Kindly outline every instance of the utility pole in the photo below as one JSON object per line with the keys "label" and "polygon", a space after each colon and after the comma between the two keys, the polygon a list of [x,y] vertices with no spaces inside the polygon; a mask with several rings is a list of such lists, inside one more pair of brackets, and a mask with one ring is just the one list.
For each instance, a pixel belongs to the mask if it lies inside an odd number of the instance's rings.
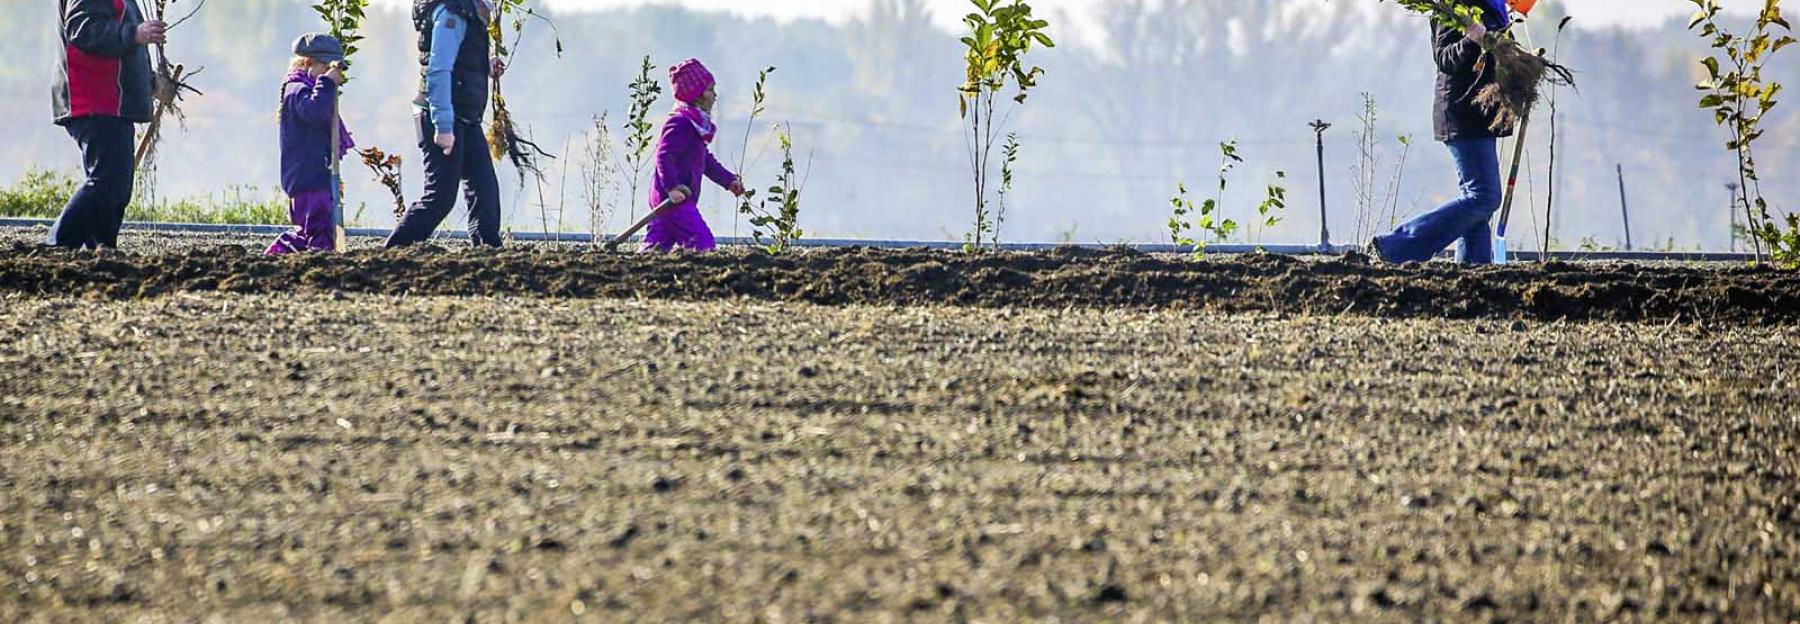
{"label": "utility pole", "polygon": [[1725,186],[1729,192],[1728,209],[1730,224],[1728,233],[1729,251],[1735,254],[1738,250],[1738,223],[1736,219],[1737,198],[1739,186],[1737,182],[1727,182]]}
{"label": "utility pole", "polygon": [[1320,246],[1322,251],[1329,251],[1331,246],[1326,199],[1323,134],[1332,125],[1320,119],[1311,123],[1310,127],[1315,131],[1317,152],[1319,186],[1321,229],[1321,241]]}
{"label": "utility pole", "polygon": [[1622,164],[1616,164],[1624,229],[1625,245],[1625,251],[1633,251],[1634,248],[1632,238],[1627,195],[1623,174]]}

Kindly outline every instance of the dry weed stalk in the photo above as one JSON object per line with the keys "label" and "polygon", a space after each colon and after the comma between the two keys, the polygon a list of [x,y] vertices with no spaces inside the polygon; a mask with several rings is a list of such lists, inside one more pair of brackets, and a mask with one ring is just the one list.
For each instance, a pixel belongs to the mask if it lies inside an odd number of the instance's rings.
{"label": "dry weed stalk", "polygon": [[364,163],[375,176],[377,181],[389,191],[394,201],[394,213],[396,217],[403,216],[406,211],[402,188],[402,157],[398,154],[387,154],[375,146],[358,151]]}

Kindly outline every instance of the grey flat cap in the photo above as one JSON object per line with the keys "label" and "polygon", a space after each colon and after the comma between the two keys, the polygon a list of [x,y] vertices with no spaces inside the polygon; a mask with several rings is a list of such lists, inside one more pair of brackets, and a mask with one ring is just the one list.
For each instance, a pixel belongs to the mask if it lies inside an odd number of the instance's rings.
{"label": "grey flat cap", "polygon": [[335,38],[327,34],[319,33],[307,33],[294,42],[294,55],[300,56],[327,63],[332,63],[344,60],[344,49],[341,43]]}

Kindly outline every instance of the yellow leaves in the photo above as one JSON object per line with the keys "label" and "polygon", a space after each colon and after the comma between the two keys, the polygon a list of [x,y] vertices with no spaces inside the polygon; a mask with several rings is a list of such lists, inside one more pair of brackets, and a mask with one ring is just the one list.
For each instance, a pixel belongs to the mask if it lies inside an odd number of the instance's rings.
{"label": "yellow leaves", "polygon": [[[1780,0],[1765,0],[1764,8],[1747,34],[1739,35],[1726,30],[1717,20],[1720,10],[1718,0],[1690,0],[1701,10],[1690,20],[1689,28],[1702,27],[1701,37],[1708,40],[1715,55],[1700,61],[1710,77],[1696,86],[1706,94],[1700,100],[1700,107],[1711,111],[1717,124],[1732,131],[1726,148],[1736,153],[1739,175],[1748,180],[1758,180],[1755,162],[1750,156],[1753,145],[1765,133],[1759,126],[1766,114],[1778,104],[1775,98],[1783,88],[1780,83],[1763,79],[1762,71],[1776,52],[1795,43],[1793,36],[1778,33],[1775,29],[1792,30],[1778,8]],[[1800,242],[1800,230],[1783,234],[1765,211],[1759,223],[1750,227],[1752,241],[1761,262],[1765,244],[1779,265],[1782,259],[1784,241]],[[1755,197],[1746,196],[1746,203],[1767,204],[1759,191]],[[1800,257],[1791,245],[1787,250],[1789,260]]]}

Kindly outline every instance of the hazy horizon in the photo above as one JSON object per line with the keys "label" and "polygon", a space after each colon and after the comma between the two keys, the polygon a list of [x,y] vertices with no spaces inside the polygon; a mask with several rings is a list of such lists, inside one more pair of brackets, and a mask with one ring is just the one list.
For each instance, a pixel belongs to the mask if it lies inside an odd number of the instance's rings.
{"label": "hazy horizon", "polygon": [[[1309,122],[1320,117],[1335,125],[1326,135],[1329,211],[1335,243],[1352,242],[1372,226],[1355,216],[1358,114],[1364,91],[1379,101],[1374,198],[1398,218],[1427,209],[1456,192],[1450,158],[1430,137],[1431,69],[1423,22],[1396,7],[1365,0],[1319,0],[1316,12],[1293,9],[1314,0],[1111,0],[1088,41],[1032,55],[1047,71],[1042,87],[1012,120],[1024,147],[1003,238],[1010,241],[1165,242],[1168,200],[1179,183],[1195,190],[1216,187],[1217,143],[1237,139],[1247,161],[1232,174],[1227,216],[1244,219],[1276,171],[1286,171],[1290,196],[1284,224],[1240,240],[1273,243],[1317,242],[1317,168]],[[718,0],[680,0],[681,5],[558,14],[567,54],[554,58],[545,31],[534,26],[505,85],[516,118],[560,159],[550,164],[545,201],[502,164],[508,224],[518,229],[581,228],[579,147],[591,117],[609,110],[616,135],[627,83],[645,53],[661,67],[690,55],[706,59],[721,79],[719,158],[765,187],[778,160],[769,152],[769,124],[792,122],[802,167],[810,171],[800,222],[814,237],[957,240],[969,228],[970,184],[953,90],[961,80],[959,44],[938,16],[956,0],[870,0],[880,9],[849,21],[793,20],[700,11]],[[1722,184],[1734,171],[1723,138],[1691,89],[1702,43],[1682,27],[1681,2],[1668,0],[1659,25],[1622,30],[1577,19],[1561,50],[1580,75],[1582,89],[1562,93],[1555,238],[1564,246],[1621,244],[1617,165],[1624,166],[1637,245],[1725,248],[1729,223]],[[238,0],[212,4],[171,38],[175,60],[207,69],[195,81],[208,94],[188,100],[186,128],[171,127],[158,160],[157,190],[165,198],[219,193],[236,184],[272,189],[277,178],[272,100],[292,37],[318,25],[300,0]],[[1,67],[0,131],[13,140],[0,146],[0,184],[11,184],[32,167],[74,171],[80,162],[72,141],[49,121],[48,89],[55,56],[54,9],[30,4],[19,8],[25,34],[0,43],[22,62]],[[397,10],[372,14],[344,116],[361,143],[404,155],[406,199],[417,199],[420,180],[410,101],[417,70],[412,28]],[[1770,201],[1791,211],[1800,182],[1777,174],[1800,165],[1800,108],[1785,104],[1769,118],[1760,158]],[[1521,185],[1520,245],[1536,245],[1548,192],[1547,124],[1535,125]],[[355,162],[346,167],[351,202],[368,205],[362,223],[388,225],[387,196]],[[747,129],[747,92],[758,68],[776,64],[766,116]],[[1558,7],[1603,12],[1600,0],[1545,1],[1532,30],[1547,47]],[[720,190],[708,188],[704,206],[716,232],[732,235],[734,217]],[[1780,80],[1800,83],[1797,64],[1785,57],[1770,68]],[[1404,174],[1393,180],[1403,134],[1413,138]],[[642,198],[632,197],[605,224],[617,230]],[[739,9],[818,7],[827,3],[763,3]],[[738,153],[748,129],[752,140],[747,160]]]}
{"label": "hazy horizon", "polygon": [[[865,16],[875,0],[832,0],[828,2],[785,0],[545,0],[546,6],[558,11],[599,11],[650,6],[670,6],[705,12],[726,12],[748,17],[786,19],[822,19],[839,22]],[[1652,27],[1673,16],[1692,14],[1694,8],[1687,0],[1577,0],[1566,5],[1568,14],[1585,24],[1600,26]],[[1119,0],[1037,0],[1031,4],[1041,11],[1063,11],[1083,22],[1093,21],[1105,5]],[[969,8],[969,0],[927,0],[926,6],[938,26],[955,27]],[[1722,0],[1728,10],[1740,12],[1753,10],[1761,0]],[[374,0],[376,4],[397,7],[411,6],[412,0]],[[1368,0],[1283,0],[1295,5],[1333,1],[1354,2]]]}

